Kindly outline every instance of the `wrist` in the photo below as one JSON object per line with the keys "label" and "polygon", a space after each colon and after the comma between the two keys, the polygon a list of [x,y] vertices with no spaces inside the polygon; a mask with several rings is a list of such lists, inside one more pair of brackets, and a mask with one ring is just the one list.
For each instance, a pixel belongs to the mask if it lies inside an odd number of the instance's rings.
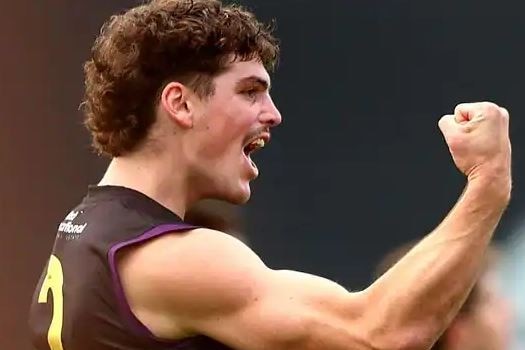
{"label": "wrist", "polygon": [[511,195],[512,182],[510,174],[501,171],[494,171],[492,172],[478,173],[469,175],[468,178],[467,190],[476,192],[481,196],[488,199],[495,205],[505,207],[509,203]]}

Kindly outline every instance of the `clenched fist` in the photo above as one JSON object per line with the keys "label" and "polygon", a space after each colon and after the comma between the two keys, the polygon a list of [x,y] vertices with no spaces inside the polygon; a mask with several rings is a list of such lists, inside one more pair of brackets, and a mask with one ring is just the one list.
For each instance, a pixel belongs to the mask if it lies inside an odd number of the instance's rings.
{"label": "clenched fist", "polygon": [[445,115],[438,122],[454,161],[459,170],[463,172],[470,181],[477,178],[499,179],[506,180],[510,183],[511,173],[511,146],[509,136],[509,114],[507,110],[493,103],[486,102],[470,103],[461,104],[456,107],[453,115]]}

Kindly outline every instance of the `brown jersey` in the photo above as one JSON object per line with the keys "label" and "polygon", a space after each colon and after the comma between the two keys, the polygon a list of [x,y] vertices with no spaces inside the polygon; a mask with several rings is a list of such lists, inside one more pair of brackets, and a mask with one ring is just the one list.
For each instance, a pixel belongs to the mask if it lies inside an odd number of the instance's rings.
{"label": "brown jersey", "polygon": [[29,322],[34,346],[39,350],[170,350],[178,349],[197,350],[229,349],[225,346],[205,336],[198,336],[178,341],[169,341],[156,338],[133,314],[126,300],[116,266],[116,257],[121,249],[138,245],[165,234],[171,234],[195,228],[155,201],[139,192],[119,186],[92,186],[81,203],[69,213],[59,226],[52,252],[38,283],[31,305]]}

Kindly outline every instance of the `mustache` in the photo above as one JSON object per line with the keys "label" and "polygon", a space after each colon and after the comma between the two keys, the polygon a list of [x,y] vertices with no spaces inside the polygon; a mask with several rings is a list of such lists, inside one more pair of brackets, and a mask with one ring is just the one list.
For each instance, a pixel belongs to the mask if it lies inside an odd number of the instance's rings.
{"label": "mustache", "polygon": [[261,135],[266,134],[270,134],[270,131],[268,127],[260,127],[249,133],[249,135],[244,139],[245,143],[256,138]]}

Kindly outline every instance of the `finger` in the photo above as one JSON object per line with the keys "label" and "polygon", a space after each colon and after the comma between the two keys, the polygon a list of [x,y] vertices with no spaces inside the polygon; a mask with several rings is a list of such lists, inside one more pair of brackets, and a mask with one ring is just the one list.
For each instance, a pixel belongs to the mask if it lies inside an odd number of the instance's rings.
{"label": "finger", "polygon": [[453,129],[457,128],[457,122],[455,118],[455,115],[445,115],[439,120],[438,125],[443,134],[447,134],[447,132],[449,132]]}

